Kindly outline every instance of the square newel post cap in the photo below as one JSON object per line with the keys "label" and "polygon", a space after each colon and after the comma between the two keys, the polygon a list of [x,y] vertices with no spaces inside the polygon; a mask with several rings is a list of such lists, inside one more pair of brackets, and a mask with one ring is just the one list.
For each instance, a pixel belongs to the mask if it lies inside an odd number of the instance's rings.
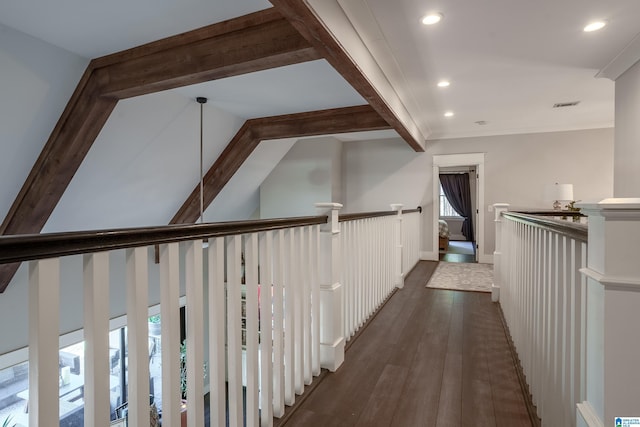
{"label": "square newel post cap", "polygon": [[495,203],[492,205],[494,212],[494,222],[500,222],[501,220],[501,216],[502,212],[508,211],[510,206],[510,204],[506,203]]}
{"label": "square newel post cap", "polygon": [[316,203],[315,206],[318,210],[322,211],[331,210],[340,210],[343,206],[343,205],[339,203],[326,202],[322,202],[320,203]]}
{"label": "square newel post cap", "polygon": [[640,198],[608,198],[597,202],[584,202],[576,203],[576,207],[580,208],[582,212],[588,215],[592,215],[608,217],[618,217],[622,216],[626,218],[636,218],[640,219]]}
{"label": "square newel post cap", "polygon": [[401,211],[403,207],[403,204],[390,204],[392,211]]}

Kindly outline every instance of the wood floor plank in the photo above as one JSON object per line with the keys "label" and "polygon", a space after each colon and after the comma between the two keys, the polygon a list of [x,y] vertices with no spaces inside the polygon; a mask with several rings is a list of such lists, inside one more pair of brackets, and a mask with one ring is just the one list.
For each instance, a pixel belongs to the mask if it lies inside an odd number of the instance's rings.
{"label": "wood floor plank", "polygon": [[495,425],[495,419],[491,386],[489,378],[487,353],[483,333],[486,329],[486,314],[478,304],[479,293],[468,292],[464,294],[463,317],[463,331],[462,408],[462,425],[484,425],[491,426]]}
{"label": "wood floor plank", "polygon": [[455,292],[449,329],[449,333],[443,375],[441,393],[438,410],[438,415],[436,425],[439,427],[456,427],[461,425],[462,400],[462,346],[463,342],[462,338],[463,324],[463,300],[464,294]]}
{"label": "wood floor plank", "polygon": [[394,365],[386,365],[386,366],[366,404],[355,426],[368,427],[372,425],[381,426],[390,426],[397,406],[399,401],[398,396],[402,394],[402,389],[409,371],[406,367],[402,367]]}
{"label": "wood floor plank", "polygon": [[393,296],[353,343],[345,355],[345,363],[334,373],[329,373],[285,425],[290,426],[422,426],[455,427],[468,426],[531,426],[497,305],[491,302],[489,293],[454,291],[424,288],[435,268],[436,262],[421,262],[405,280],[405,287],[397,292]]}

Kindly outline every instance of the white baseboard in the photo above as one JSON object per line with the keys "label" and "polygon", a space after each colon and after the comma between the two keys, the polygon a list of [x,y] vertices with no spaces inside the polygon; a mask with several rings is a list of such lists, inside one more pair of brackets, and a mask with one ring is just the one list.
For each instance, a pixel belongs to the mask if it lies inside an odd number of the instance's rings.
{"label": "white baseboard", "polygon": [[592,406],[588,401],[576,404],[576,416],[577,426],[582,427],[604,427],[604,424]]}
{"label": "white baseboard", "polygon": [[439,254],[436,252],[431,252],[423,251],[421,252],[420,253],[420,260],[433,261],[438,261],[439,259]]}
{"label": "white baseboard", "polygon": [[[439,261],[439,252],[421,251],[420,254],[420,260],[435,261]],[[480,254],[478,262],[481,263],[492,264],[494,263],[493,254],[486,255]]]}

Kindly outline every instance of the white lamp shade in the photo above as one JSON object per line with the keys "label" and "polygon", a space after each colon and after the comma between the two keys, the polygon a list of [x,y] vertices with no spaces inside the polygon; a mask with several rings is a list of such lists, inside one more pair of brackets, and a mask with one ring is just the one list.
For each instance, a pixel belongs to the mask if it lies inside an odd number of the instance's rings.
{"label": "white lamp shade", "polygon": [[557,184],[548,185],[545,192],[546,196],[546,200],[553,201],[573,201],[573,184]]}

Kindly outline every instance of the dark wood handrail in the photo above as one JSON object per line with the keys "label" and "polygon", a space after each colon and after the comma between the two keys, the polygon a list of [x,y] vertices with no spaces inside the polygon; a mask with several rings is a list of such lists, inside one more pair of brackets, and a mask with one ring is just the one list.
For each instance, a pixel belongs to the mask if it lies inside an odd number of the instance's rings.
{"label": "dark wood handrail", "polygon": [[0,236],[0,264],[28,261],[32,260],[137,247],[226,236],[230,235],[251,233],[328,223],[328,216],[311,216],[305,217],[196,224],[88,231],[6,236]]}
{"label": "dark wood handrail", "polygon": [[[339,222],[351,221],[369,218],[388,216],[392,216],[397,215],[397,211],[393,211],[379,211],[358,213],[344,214],[339,214]],[[419,208],[408,210],[403,210],[403,214],[406,214],[418,212],[422,213],[422,207],[417,207]]]}
{"label": "dark wood handrail", "polygon": [[[554,219],[539,215],[533,215],[528,213],[524,213],[509,211],[504,211],[502,216],[511,220],[522,223],[535,226],[535,227],[554,232],[586,243],[588,239],[588,228],[586,224],[573,223],[563,220]],[[563,216],[564,213],[557,214],[556,210],[556,216]]]}

